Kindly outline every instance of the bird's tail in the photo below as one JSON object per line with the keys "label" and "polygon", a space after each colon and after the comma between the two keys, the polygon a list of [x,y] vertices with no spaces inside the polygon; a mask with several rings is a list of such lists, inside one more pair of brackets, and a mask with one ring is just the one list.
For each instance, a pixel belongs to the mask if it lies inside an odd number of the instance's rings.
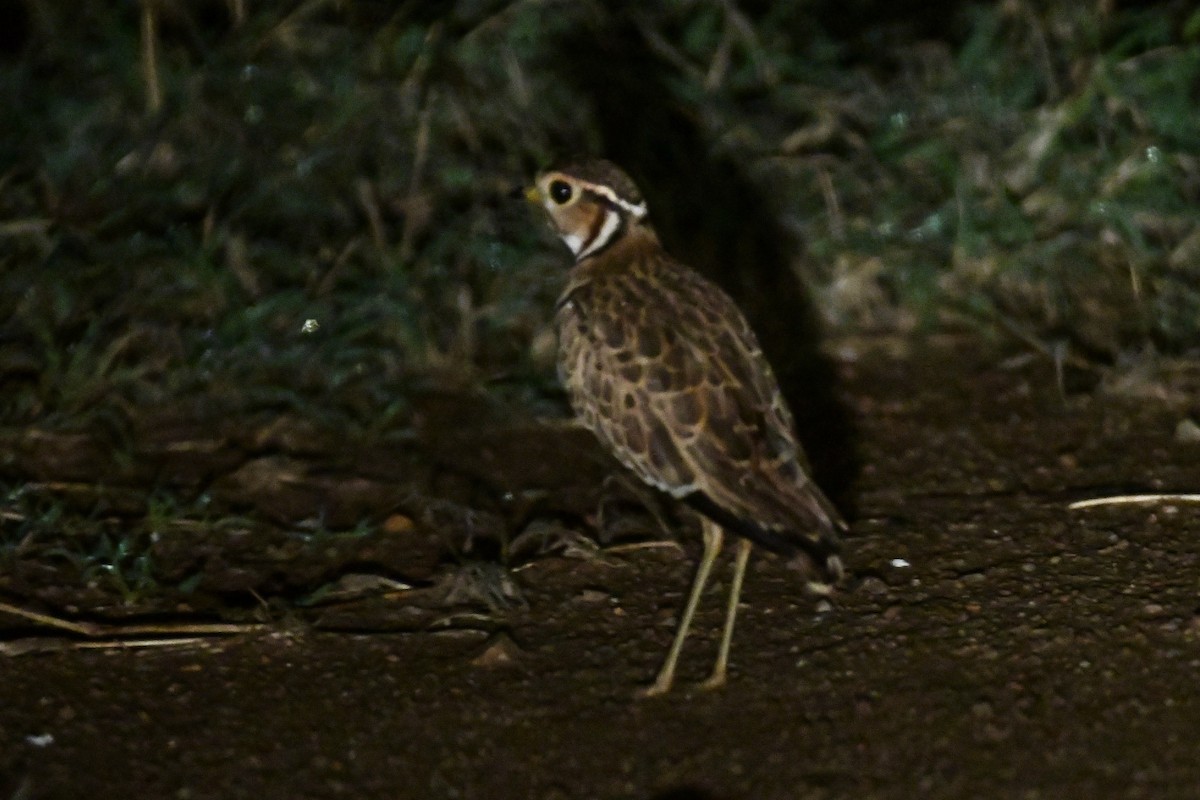
{"label": "bird's tail", "polygon": [[844,568],[839,555],[840,545],[839,531],[845,529],[845,524],[835,511],[810,515],[813,521],[812,529],[800,530],[766,525],[734,513],[718,504],[704,493],[696,492],[684,498],[684,503],[727,530],[767,549],[797,561],[808,580],[807,588],[815,594],[827,594],[844,577]]}

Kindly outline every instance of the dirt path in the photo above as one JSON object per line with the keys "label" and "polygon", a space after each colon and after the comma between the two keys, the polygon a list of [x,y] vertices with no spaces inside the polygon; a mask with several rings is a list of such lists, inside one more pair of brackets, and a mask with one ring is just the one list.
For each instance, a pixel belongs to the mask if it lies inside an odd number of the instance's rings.
{"label": "dirt path", "polygon": [[1110,398],[1096,392],[1061,398],[1048,364],[1010,365],[959,347],[927,347],[912,355],[878,348],[841,364],[845,397],[856,415],[861,464],[854,529],[846,557],[855,581],[825,609],[800,594],[785,563],[763,557],[751,562],[728,688],[707,694],[689,686],[706,674],[720,622],[723,584],[711,589],[683,658],[680,690],[662,699],[634,700],[634,690],[654,676],[690,575],[697,543],[534,561],[515,576],[526,602],[474,626],[469,615],[439,621],[434,632],[406,632],[413,610],[400,595],[329,610],[315,624],[182,649],[74,651],[0,658],[0,798],[713,798],[1200,797],[1200,507],[1152,505],[1067,510],[1073,500],[1128,491],[1200,491],[1200,445],[1177,441],[1173,433],[1184,412],[1165,402]]}

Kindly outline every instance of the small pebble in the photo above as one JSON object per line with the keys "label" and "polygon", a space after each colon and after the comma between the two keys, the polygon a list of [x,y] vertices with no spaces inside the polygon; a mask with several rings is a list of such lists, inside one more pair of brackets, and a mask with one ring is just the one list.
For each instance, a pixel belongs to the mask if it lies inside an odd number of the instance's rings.
{"label": "small pebble", "polygon": [[879,595],[886,594],[888,590],[887,584],[878,577],[871,576],[864,579],[860,585],[860,589],[870,595]]}
{"label": "small pebble", "polygon": [[1177,442],[1192,444],[1200,443],[1200,426],[1193,420],[1189,418],[1185,418],[1177,424],[1174,433],[1174,437]]}
{"label": "small pebble", "polygon": [[471,663],[475,666],[489,667],[508,666],[514,664],[522,653],[521,649],[506,634],[498,634],[488,643],[480,654],[473,659]]}
{"label": "small pebble", "polygon": [[588,588],[581,591],[578,596],[578,600],[585,604],[593,604],[605,602],[612,596],[608,593],[601,590]]}
{"label": "small pebble", "polygon": [[383,532],[389,534],[397,534],[409,532],[415,527],[413,520],[405,515],[397,513],[391,515],[385,519],[382,525]]}

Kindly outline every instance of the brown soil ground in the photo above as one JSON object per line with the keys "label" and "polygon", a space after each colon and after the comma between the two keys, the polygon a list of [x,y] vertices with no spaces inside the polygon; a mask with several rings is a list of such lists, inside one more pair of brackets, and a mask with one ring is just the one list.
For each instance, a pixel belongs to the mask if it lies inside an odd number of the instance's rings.
{"label": "brown soil ground", "polygon": [[[658,534],[594,549],[558,510],[512,575],[478,562],[439,573],[437,547],[425,535],[434,503],[401,498],[387,537],[329,538],[314,544],[266,534],[160,545],[159,573],[180,579],[200,568],[204,592],[135,614],[176,622],[181,610],[223,619],[270,619],[265,630],[175,647],[89,649],[14,617],[3,616],[8,657],[0,657],[0,798],[712,798],[1200,797],[1200,522],[1194,505],[1144,504],[1069,510],[1074,500],[1117,493],[1200,490],[1200,446],[1174,434],[1189,409],[1167,399],[1130,399],[1094,390],[1063,396],[1046,361],[1006,360],[968,346],[883,344],[839,346],[840,394],[853,415],[859,468],[846,559],[853,576],[828,606],[804,596],[787,564],[763,555],[751,561],[727,687],[706,693],[694,686],[708,671],[721,619],[728,562],[721,562],[684,654],[677,691],[654,700],[634,697],[658,669],[695,562],[699,542],[685,534],[682,549]],[[476,446],[477,460],[519,474],[522,493],[541,481],[540,508],[586,507],[603,472],[582,458],[563,464],[578,434],[549,427],[537,435],[505,429],[471,431],[446,444],[508,441],[508,451]],[[120,621],[118,611],[91,610],[85,590],[58,586],[19,558],[0,585],[7,600],[78,617]],[[238,587],[297,599],[335,577],[380,575],[421,585],[258,611]],[[214,480],[234,495],[253,486],[254,470],[212,448]],[[367,466],[387,459],[359,453],[354,497],[369,498],[389,483]],[[293,502],[345,483],[306,472]],[[505,525],[487,508],[475,517],[447,504],[461,526]]]}

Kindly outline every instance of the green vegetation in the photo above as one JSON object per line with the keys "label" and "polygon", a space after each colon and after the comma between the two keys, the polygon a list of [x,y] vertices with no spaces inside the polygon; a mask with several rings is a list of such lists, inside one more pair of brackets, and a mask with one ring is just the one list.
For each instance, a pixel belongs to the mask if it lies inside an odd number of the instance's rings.
{"label": "green vegetation", "polygon": [[[503,202],[504,191],[562,149],[604,149],[591,129],[589,100],[556,79],[556,34],[594,22],[601,9],[492,4],[436,19],[310,3],[293,12],[253,3],[245,20],[163,7],[155,18],[151,62],[133,6],[113,15],[99,4],[83,4],[82,21],[31,3],[30,42],[3,70],[3,90],[14,113],[6,125],[2,192],[5,346],[23,351],[24,391],[6,392],[4,415],[14,421],[76,416],[101,405],[150,403],[187,392],[246,393],[252,403],[300,406],[363,394],[349,411],[360,420],[380,413],[406,375],[435,368],[533,377],[529,345],[543,329],[560,259],[522,209]],[[1195,341],[1200,311],[1196,264],[1200,262],[1200,14],[1174,2],[1139,11],[1107,12],[1080,3],[990,3],[968,7],[960,43],[899,39],[865,62],[793,9],[752,17],[715,1],[644,13],[638,23],[676,92],[716,151],[730,153],[772,198],[779,216],[806,241],[805,277],[835,329],[1007,320],[1035,337],[1066,337],[1099,358],[1148,344],[1179,350]],[[157,75],[162,108],[147,113],[147,75]]]}

